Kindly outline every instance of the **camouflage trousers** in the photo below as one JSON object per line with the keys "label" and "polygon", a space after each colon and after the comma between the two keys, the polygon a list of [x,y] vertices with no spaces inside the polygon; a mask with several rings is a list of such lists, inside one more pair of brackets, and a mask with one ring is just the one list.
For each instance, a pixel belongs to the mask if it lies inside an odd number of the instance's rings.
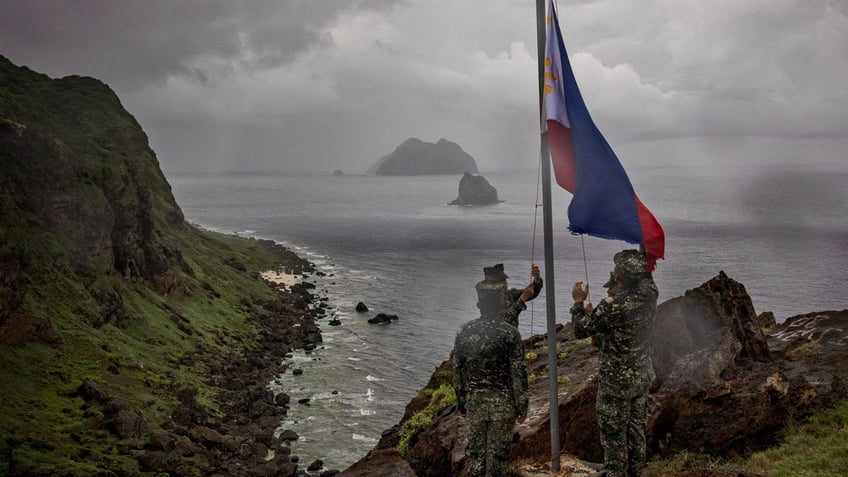
{"label": "camouflage trousers", "polygon": [[513,430],[516,414],[514,401],[511,392],[487,390],[472,390],[466,401],[466,416],[469,427],[469,440],[466,452],[468,457],[468,477],[502,477],[506,475],[507,464],[511,449]]}
{"label": "camouflage trousers", "polygon": [[646,443],[644,431],[648,420],[647,389],[617,389],[613,386],[599,386],[596,404],[601,443],[604,450],[604,468],[609,477],[638,476],[644,467],[646,455]]}

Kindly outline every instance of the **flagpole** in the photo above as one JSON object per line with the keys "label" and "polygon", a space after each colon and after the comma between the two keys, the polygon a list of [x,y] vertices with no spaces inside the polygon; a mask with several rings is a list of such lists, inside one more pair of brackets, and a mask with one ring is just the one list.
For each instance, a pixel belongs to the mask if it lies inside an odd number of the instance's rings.
{"label": "flagpole", "polygon": [[548,133],[543,111],[544,91],[544,66],[546,21],[546,11],[545,0],[536,0],[537,50],[539,103],[541,140],[540,157],[542,174],[545,274],[548,362],[549,386],[550,441],[551,447],[551,471],[560,471],[559,413],[558,400],[556,320],[555,309],[555,286],[553,256],[553,242],[550,153],[548,139]]}

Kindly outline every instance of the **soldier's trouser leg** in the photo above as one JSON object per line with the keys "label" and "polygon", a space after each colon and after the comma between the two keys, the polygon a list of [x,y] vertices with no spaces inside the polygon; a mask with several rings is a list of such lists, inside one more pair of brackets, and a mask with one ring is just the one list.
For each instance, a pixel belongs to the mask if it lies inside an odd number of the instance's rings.
{"label": "soldier's trouser leg", "polygon": [[467,420],[469,427],[469,438],[466,452],[468,459],[467,467],[469,477],[485,477],[486,461],[486,444],[490,421],[488,420],[488,416],[483,413],[476,410],[468,409],[467,416]]}
{"label": "soldier's trouser leg", "polygon": [[506,468],[511,449],[512,439],[512,433],[515,417],[514,406],[511,395],[507,393],[489,391],[472,393],[466,402],[467,416],[470,432],[467,451],[468,459],[468,477],[503,477],[506,473]]}
{"label": "soldier's trouser leg", "polygon": [[487,468],[488,470],[487,477],[502,477],[506,475],[507,464],[510,454],[512,442],[512,436],[515,418],[515,413],[511,401],[508,406],[503,403],[496,403],[491,407],[492,420],[489,431],[487,449]]}
{"label": "soldier's trouser leg", "polygon": [[626,477],[627,459],[627,435],[629,408],[629,400],[604,391],[599,387],[596,403],[596,408],[601,441],[604,451],[604,469],[609,477]]}
{"label": "soldier's trouser leg", "polygon": [[631,402],[631,412],[627,430],[627,441],[628,471],[631,475],[638,476],[644,467],[646,458],[646,441],[644,431],[647,425],[648,419],[648,409],[647,394],[643,394],[634,398]]}

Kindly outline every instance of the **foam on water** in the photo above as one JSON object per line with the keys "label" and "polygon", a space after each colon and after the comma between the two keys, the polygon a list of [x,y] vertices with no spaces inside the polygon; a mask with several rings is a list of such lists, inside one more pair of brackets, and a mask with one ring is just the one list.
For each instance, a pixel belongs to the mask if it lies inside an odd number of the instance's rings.
{"label": "foam on water", "polygon": [[368,437],[358,434],[354,433],[353,435],[352,433],[352,439],[355,440],[362,441],[371,444],[376,444],[378,441],[378,439],[370,437]]}

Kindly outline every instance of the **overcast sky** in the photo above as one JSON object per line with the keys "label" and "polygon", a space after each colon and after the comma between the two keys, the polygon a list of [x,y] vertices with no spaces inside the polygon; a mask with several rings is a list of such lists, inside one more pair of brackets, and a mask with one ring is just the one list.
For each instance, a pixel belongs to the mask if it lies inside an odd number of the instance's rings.
{"label": "overcast sky", "polygon": [[[4,0],[0,3],[0,53],[14,62],[55,77],[76,74],[97,77],[111,86],[147,133],[165,171],[279,170],[308,169],[361,173],[409,136],[433,143],[441,138],[456,142],[476,159],[482,172],[510,167],[535,169],[539,150],[535,15],[534,0],[296,0],[228,1]],[[559,2],[561,27],[577,80],[594,119],[627,168],[634,164],[712,163],[733,164],[775,162],[848,167],[848,0],[575,0]]]}

